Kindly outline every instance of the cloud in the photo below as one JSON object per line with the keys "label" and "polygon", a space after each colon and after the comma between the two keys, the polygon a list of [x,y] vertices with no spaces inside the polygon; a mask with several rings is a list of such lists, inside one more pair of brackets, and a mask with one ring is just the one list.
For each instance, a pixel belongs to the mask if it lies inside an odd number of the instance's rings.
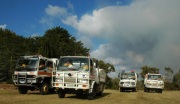
{"label": "cloud", "polygon": [[[66,18],[71,14],[68,14],[67,8],[65,8],[58,6],[52,5],[48,5],[48,7],[44,9],[45,15],[40,19],[40,23],[44,26],[42,27],[48,28],[52,28],[55,24],[60,23],[62,19]],[[73,8],[71,4],[70,6],[70,2],[69,4],[69,9],[71,7],[71,10]]]}
{"label": "cloud", "polygon": [[103,40],[107,40],[107,43],[99,45],[99,48],[91,52],[92,55],[107,61],[115,65],[117,71],[120,71],[119,66],[125,66],[127,70],[135,69],[139,70],[144,65],[148,65],[160,68],[160,71],[164,70],[164,67],[170,67],[175,70],[179,70],[180,58],[180,40],[179,42],[180,37],[179,32],[180,34],[180,5],[179,7],[180,1],[178,0],[133,0],[135,1],[126,6],[110,6],[102,8],[92,11],[92,14],[86,14],[78,18],[74,15],[63,20],[65,24],[69,25],[75,28],[81,36],[85,36],[95,38],[100,38]]}
{"label": "cloud", "polygon": [[6,29],[7,25],[5,24],[1,25],[0,24],[0,28],[5,29]]}
{"label": "cloud", "polygon": [[69,7],[67,8],[73,11],[74,10],[74,6],[73,5],[69,0],[67,6]]}
{"label": "cloud", "polygon": [[45,12],[47,15],[55,17],[67,15],[67,9],[62,7],[50,5],[48,5],[48,6],[45,10]]}

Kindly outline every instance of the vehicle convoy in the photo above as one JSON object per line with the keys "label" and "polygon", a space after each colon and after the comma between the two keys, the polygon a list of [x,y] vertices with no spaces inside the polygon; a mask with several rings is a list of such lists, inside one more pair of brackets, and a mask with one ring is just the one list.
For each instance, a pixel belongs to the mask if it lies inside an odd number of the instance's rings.
{"label": "vehicle convoy", "polygon": [[163,76],[160,74],[155,74],[149,73],[145,75],[144,84],[144,92],[150,92],[151,90],[155,90],[156,92],[161,93],[163,92],[164,85]]}
{"label": "vehicle convoy", "polygon": [[119,83],[119,88],[120,92],[123,92],[127,90],[130,90],[134,92],[137,91],[137,82],[138,74],[133,71],[135,70],[129,71],[127,71],[123,70],[121,74],[120,72],[118,76],[120,78]]}
{"label": "vehicle convoy", "polygon": [[53,85],[57,90],[59,99],[60,98],[64,98],[65,96],[65,94],[75,94],[78,96],[86,95],[89,100],[93,99],[96,95],[103,95],[104,85],[106,81],[106,74],[104,70],[98,68],[98,61],[97,59],[95,63],[89,56],[62,56],[59,60],[59,64],[57,68],[53,74]]}
{"label": "vehicle convoy", "polygon": [[49,93],[55,91],[52,85],[52,71],[55,70],[56,64],[58,60],[59,59],[53,58],[47,58],[40,55],[34,55],[30,56],[22,56],[18,59],[13,76],[13,81],[20,94],[26,94],[28,90],[32,90],[31,91],[35,90],[39,90],[40,92],[40,94],[44,95]]}

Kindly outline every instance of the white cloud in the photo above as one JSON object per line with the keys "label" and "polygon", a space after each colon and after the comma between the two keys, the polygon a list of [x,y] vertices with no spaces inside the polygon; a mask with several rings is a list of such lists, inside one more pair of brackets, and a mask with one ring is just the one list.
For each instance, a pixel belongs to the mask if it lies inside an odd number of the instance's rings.
{"label": "white cloud", "polygon": [[41,18],[40,22],[43,26],[44,27],[52,28],[54,25],[55,24],[58,22],[60,23],[61,21],[61,19],[63,19],[70,15],[71,14],[68,14],[67,8],[59,7],[61,6],[48,5],[47,9],[46,7],[45,10],[45,15]]}
{"label": "white cloud", "polygon": [[74,8],[73,4],[69,1],[68,2],[68,9],[73,10],[74,10]]}
{"label": "white cloud", "polygon": [[68,9],[64,8],[58,6],[48,5],[48,6],[45,10],[45,11],[47,15],[55,17],[67,15],[67,10]]}
{"label": "white cloud", "polygon": [[2,24],[4,25],[0,25],[0,28],[5,29],[6,29],[7,25],[8,24]]}
{"label": "white cloud", "polygon": [[37,37],[42,36],[38,33],[35,33],[29,36],[31,37],[34,38],[32,37]]}
{"label": "white cloud", "polygon": [[121,66],[127,66],[128,70],[135,69],[140,69],[141,66],[145,65],[149,65],[160,68],[161,71],[165,69],[162,69],[167,66],[172,68],[176,70],[180,68],[179,66],[180,60],[180,54],[178,54],[180,50],[180,34],[179,36],[180,31],[179,26],[180,28],[180,5],[179,7],[180,1],[178,0],[136,0],[128,6],[111,6],[102,8],[98,10],[94,10],[91,14],[85,14],[78,20],[76,16],[64,20],[66,24],[73,26],[82,36],[93,37],[93,38],[97,37],[101,37],[101,39],[106,39],[110,43],[100,45],[98,49],[91,52],[92,56],[94,56],[107,61],[111,61],[115,65],[119,64]]}

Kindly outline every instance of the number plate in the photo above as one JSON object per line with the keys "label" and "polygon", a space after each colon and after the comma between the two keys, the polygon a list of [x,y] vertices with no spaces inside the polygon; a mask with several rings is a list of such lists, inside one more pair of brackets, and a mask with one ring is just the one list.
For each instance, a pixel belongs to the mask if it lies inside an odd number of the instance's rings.
{"label": "number plate", "polygon": [[21,80],[18,82],[22,83],[25,83],[25,80]]}
{"label": "number plate", "polygon": [[74,84],[66,84],[67,87],[74,87]]}

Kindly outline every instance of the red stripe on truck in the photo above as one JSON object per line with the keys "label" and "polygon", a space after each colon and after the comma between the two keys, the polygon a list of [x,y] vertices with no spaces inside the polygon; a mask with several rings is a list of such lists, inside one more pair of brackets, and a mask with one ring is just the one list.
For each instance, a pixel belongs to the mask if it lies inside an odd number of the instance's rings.
{"label": "red stripe on truck", "polygon": [[38,71],[38,75],[45,75],[52,76],[52,73],[50,73]]}

